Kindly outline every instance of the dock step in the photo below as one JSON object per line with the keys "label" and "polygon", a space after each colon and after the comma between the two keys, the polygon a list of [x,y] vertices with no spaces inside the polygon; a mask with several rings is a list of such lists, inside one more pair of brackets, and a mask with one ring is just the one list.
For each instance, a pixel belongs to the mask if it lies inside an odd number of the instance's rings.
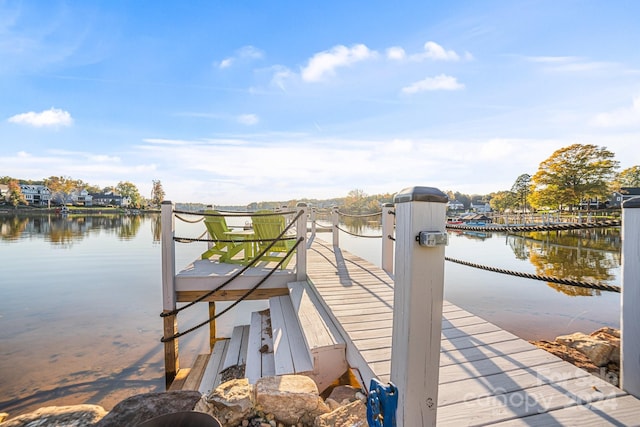
{"label": "dock step", "polygon": [[213,348],[199,386],[198,390],[203,394],[207,394],[221,383],[220,378],[220,373],[222,369],[222,364],[225,358],[229,344],[229,339],[217,340]]}
{"label": "dock step", "polygon": [[292,374],[300,374],[309,376],[314,380],[321,392],[348,370],[346,359],[346,346],[344,341],[322,307],[315,299],[307,281],[289,283],[290,296],[271,297],[269,301],[270,306],[273,338],[275,370],[277,375]]}
{"label": "dock step", "polygon": [[248,342],[248,347],[245,373],[245,377],[253,384],[262,377],[275,375],[275,371],[270,313],[268,309],[258,312],[251,313],[251,321]]}

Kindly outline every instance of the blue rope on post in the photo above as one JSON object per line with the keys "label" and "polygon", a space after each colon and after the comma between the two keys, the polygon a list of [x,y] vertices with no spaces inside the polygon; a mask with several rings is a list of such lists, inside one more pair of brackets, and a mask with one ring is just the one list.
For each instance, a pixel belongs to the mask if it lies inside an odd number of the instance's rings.
{"label": "blue rope on post", "polygon": [[367,420],[370,427],[396,427],[396,414],[398,398],[398,388],[391,382],[386,386],[373,377],[370,383],[370,388],[367,403]]}

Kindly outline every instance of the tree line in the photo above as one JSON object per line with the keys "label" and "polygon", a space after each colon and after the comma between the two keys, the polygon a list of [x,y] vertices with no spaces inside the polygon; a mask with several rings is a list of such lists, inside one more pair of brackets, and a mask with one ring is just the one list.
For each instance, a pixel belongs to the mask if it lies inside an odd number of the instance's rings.
{"label": "tree line", "polygon": [[90,194],[108,194],[117,195],[130,200],[129,207],[135,208],[158,207],[164,199],[165,193],[162,187],[160,180],[152,180],[152,188],[151,197],[147,199],[141,195],[136,185],[128,181],[121,181],[114,186],[101,187],[87,183],[81,180],[63,176],[53,176],[39,180],[26,180],[5,176],[0,178],[0,184],[5,184],[8,188],[6,199],[12,206],[16,207],[27,202],[20,185],[43,185],[47,187],[51,193],[50,198],[51,202],[55,204],[62,205],[70,202],[70,195],[74,192],[79,192],[83,190]]}

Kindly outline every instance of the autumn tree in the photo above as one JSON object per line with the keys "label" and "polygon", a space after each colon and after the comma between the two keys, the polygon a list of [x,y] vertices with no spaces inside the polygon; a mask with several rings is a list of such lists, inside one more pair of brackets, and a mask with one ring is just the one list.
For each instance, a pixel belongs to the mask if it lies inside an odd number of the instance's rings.
{"label": "autumn tree", "polygon": [[515,197],[513,200],[520,209],[522,211],[527,211],[527,199],[530,192],[531,180],[531,176],[525,173],[518,176],[516,180],[511,189],[511,191]]}
{"label": "autumn tree", "polygon": [[608,186],[620,162],[613,160],[614,154],[605,147],[600,147],[590,144],[574,144],[555,151],[551,156],[540,164],[537,172],[532,178],[533,190],[532,198],[539,207],[543,201],[550,202],[548,206],[555,206],[559,207],[563,205],[575,206],[585,199],[604,197],[608,194]]}
{"label": "autumn tree", "polygon": [[128,181],[124,182],[120,181],[116,186],[116,190],[123,198],[127,197],[131,199],[130,207],[140,208],[142,203],[142,198],[137,187],[132,183]]}
{"label": "autumn tree", "polygon": [[51,200],[56,203],[63,204],[67,202],[70,194],[77,186],[77,182],[68,177],[61,176],[57,177],[56,176],[52,176],[43,180],[44,185],[51,191]]}
{"label": "autumn tree", "polygon": [[345,206],[344,204],[345,211],[351,214],[360,214],[364,212],[366,205],[366,195],[363,190],[359,189],[355,189],[350,191],[345,199]]}
{"label": "autumn tree", "polygon": [[640,187],[640,166],[637,165],[632,167],[625,169],[618,174],[614,182],[614,191],[619,191],[623,187]]}
{"label": "autumn tree", "polygon": [[502,191],[491,194],[491,198],[489,203],[492,210],[499,212],[503,212],[508,209],[513,207],[516,203],[516,194],[511,191]]}
{"label": "autumn tree", "polygon": [[160,180],[152,180],[151,204],[153,206],[160,206],[164,200],[165,194]]}
{"label": "autumn tree", "polygon": [[16,207],[20,204],[26,204],[26,199],[17,180],[10,180],[7,185],[8,185],[8,195],[7,199],[12,206]]}

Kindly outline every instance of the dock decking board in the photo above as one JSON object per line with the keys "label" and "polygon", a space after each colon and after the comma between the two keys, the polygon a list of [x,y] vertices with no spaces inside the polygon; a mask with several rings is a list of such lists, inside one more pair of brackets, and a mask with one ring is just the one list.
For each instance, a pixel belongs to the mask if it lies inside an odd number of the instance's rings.
{"label": "dock decking board", "polygon": [[[508,332],[444,300],[443,312],[438,407],[438,425],[484,425],[488,424],[534,426],[559,425],[638,425],[640,421],[640,401],[618,388],[536,347]],[[367,388],[370,377],[376,377],[384,383],[390,381],[391,355],[391,336],[393,313],[393,280],[384,271],[361,258],[341,250],[334,251],[332,245],[316,238],[308,253],[307,275],[318,297],[347,342],[347,356],[352,367],[359,372]]]}

